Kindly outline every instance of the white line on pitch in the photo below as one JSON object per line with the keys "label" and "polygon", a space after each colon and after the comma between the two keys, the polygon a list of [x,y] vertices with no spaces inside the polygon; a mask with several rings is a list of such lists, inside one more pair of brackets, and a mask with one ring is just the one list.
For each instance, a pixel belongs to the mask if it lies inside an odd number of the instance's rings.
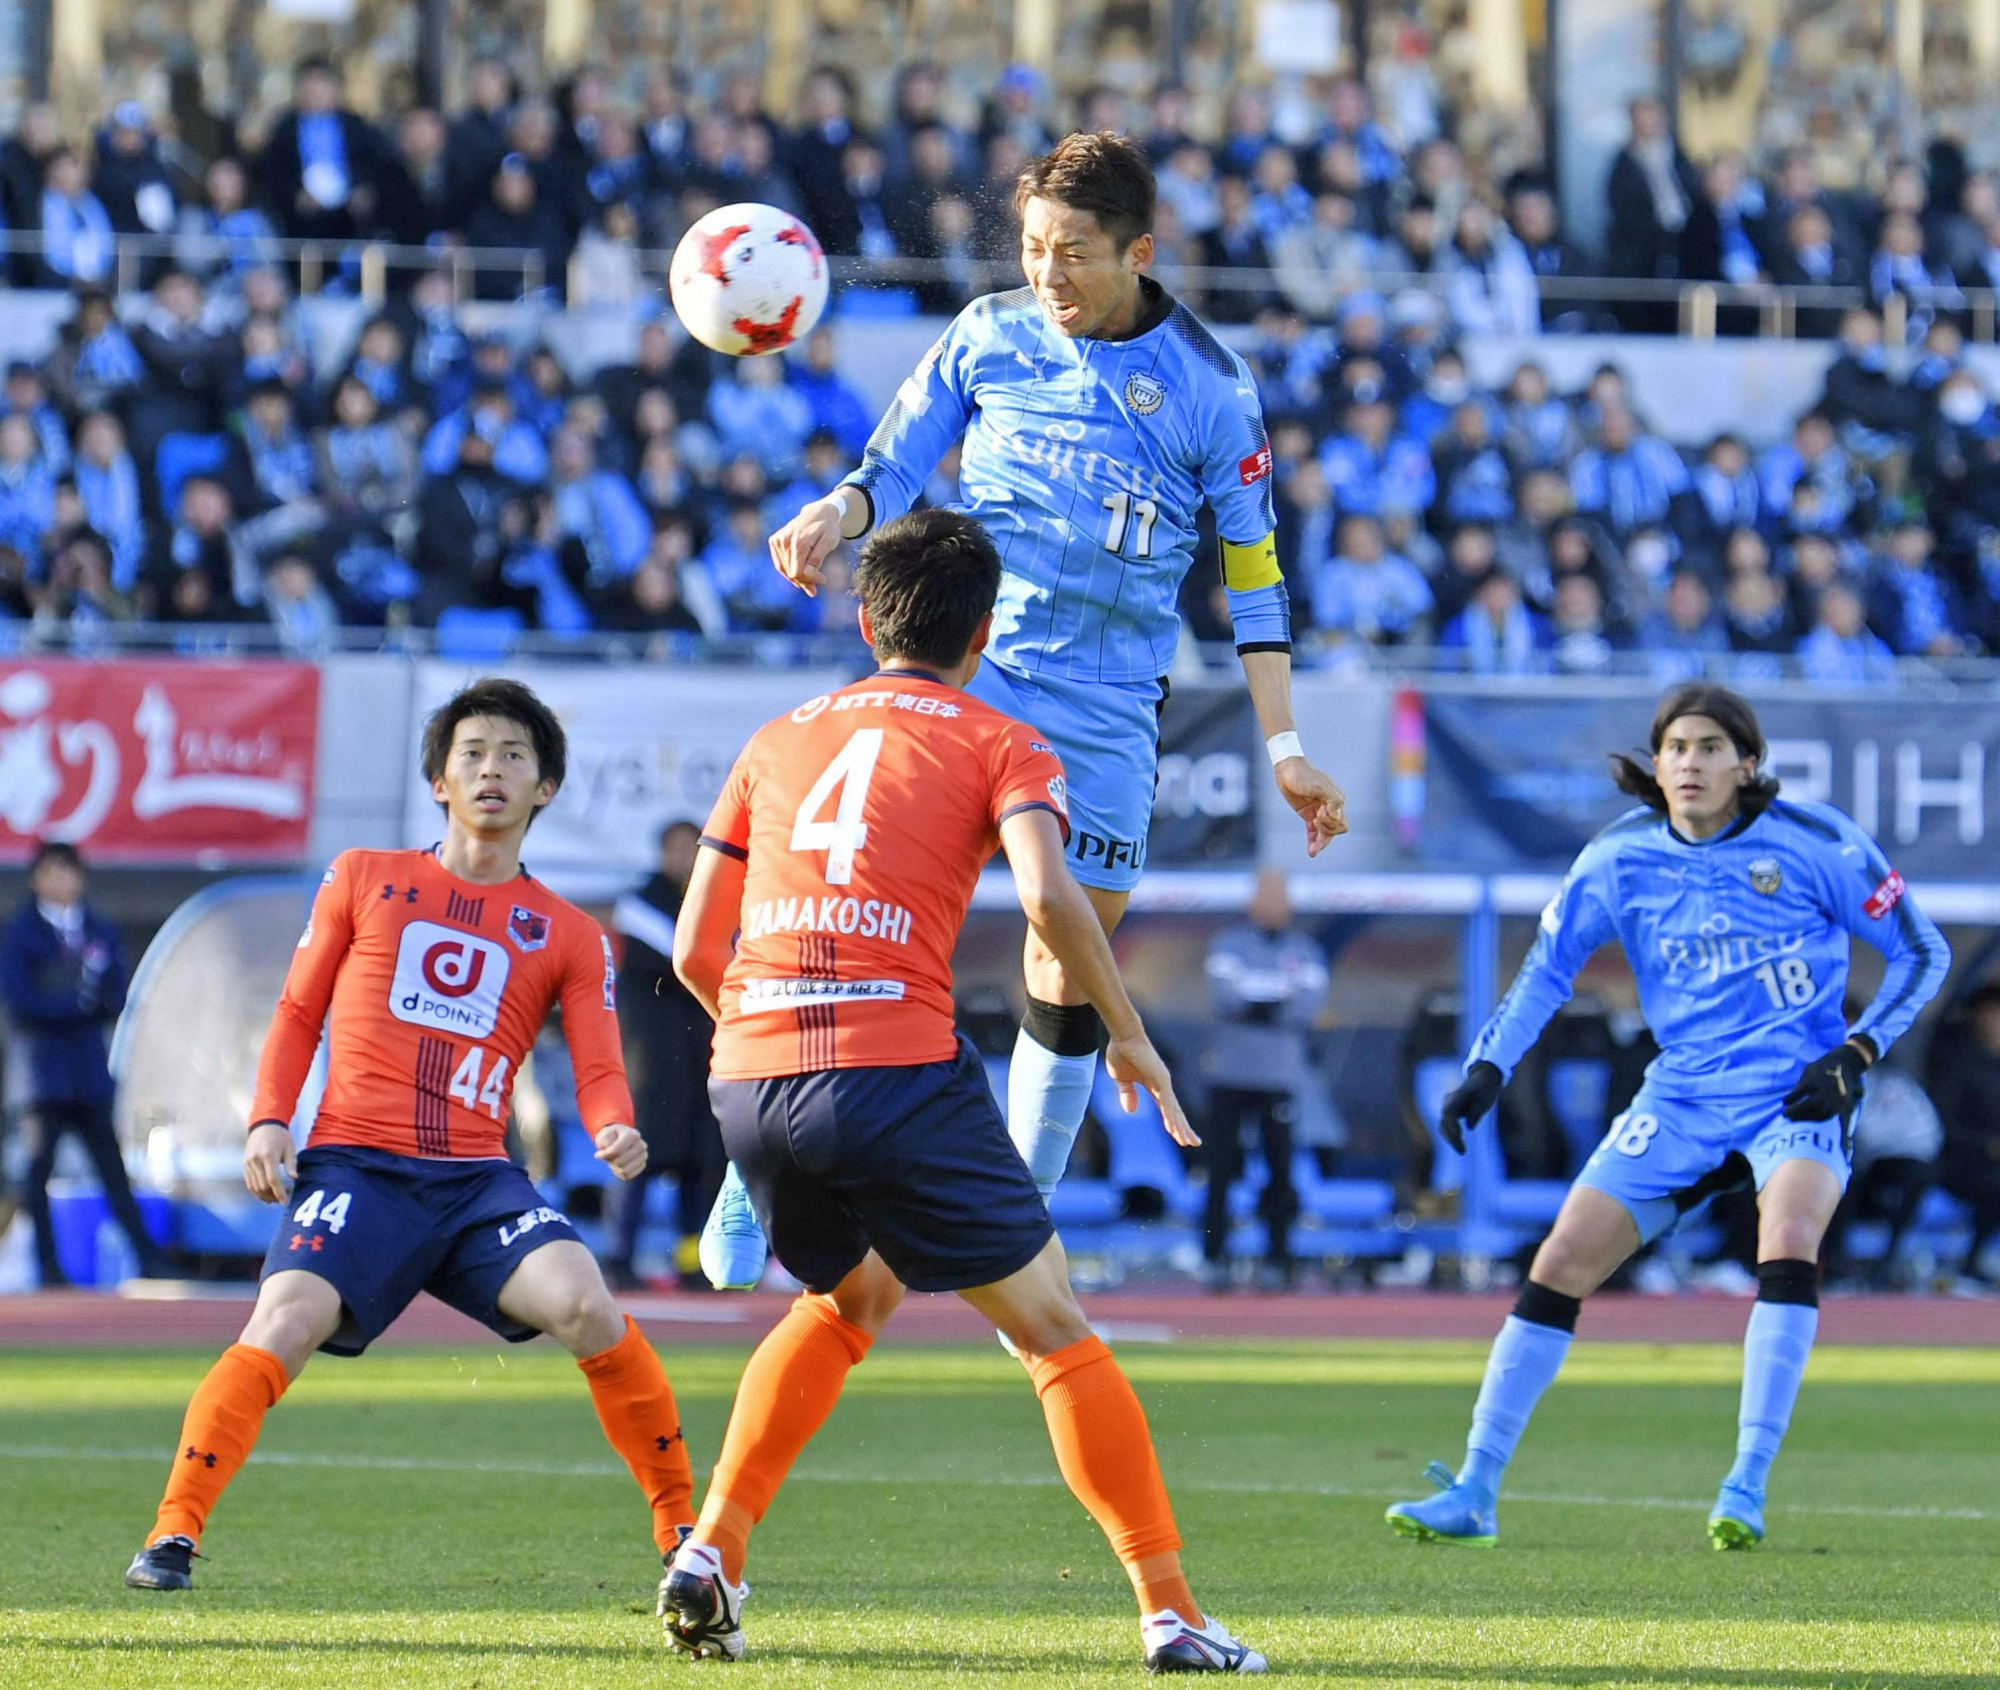
{"label": "white line on pitch", "polygon": [[[251,1464],[286,1467],[563,1477],[626,1477],[626,1468],[604,1462],[557,1463],[515,1460],[457,1460],[329,1452],[253,1452]],[[1062,1485],[1058,1475],[901,1475],[833,1470],[802,1470],[791,1475],[793,1481],[861,1485],[936,1484],[1018,1488],[1048,1488]],[[1379,1500],[1386,1494],[1380,1489],[1309,1483],[1181,1479],[1172,1487],[1181,1491],[1240,1494],[1309,1495],[1338,1500]],[[1783,1513],[1873,1518],[1987,1521],[2000,1518],[2000,1512],[1971,1508],[1814,1504],[1788,1504]],[[1507,1501],[1605,1508],[1706,1510],[1710,1503],[1697,1499],[1509,1491]],[[0,1444],[0,1460],[56,1460],[169,1462],[173,1451],[60,1446]]]}

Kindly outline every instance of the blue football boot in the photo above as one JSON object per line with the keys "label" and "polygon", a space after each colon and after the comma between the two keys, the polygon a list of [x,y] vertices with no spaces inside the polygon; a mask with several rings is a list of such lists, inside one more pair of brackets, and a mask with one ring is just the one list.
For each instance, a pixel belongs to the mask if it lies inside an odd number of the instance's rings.
{"label": "blue football boot", "polygon": [[1720,1489],[1717,1501],[1707,1520],[1707,1532],[1712,1548],[1718,1551],[1754,1549],[1765,1537],[1764,1516],[1764,1499],[1761,1493],[1725,1480]]}
{"label": "blue football boot", "polygon": [[1439,1489],[1439,1494],[1427,1499],[1392,1504],[1386,1512],[1386,1521],[1396,1533],[1418,1541],[1446,1543],[1470,1548],[1489,1549],[1497,1545],[1497,1501],[1490,1493],[1457,1482],[1454,1473],[1441,1462],[1432,1462],[1425,1473]]}
{"label": "blue football boot", "polygon": [[762,1280],[768,1257],[768,1243],[734,1162],[727,1167],[725,1178],[699,1239],[699,1261],[703,1273],[715,1289],[754,1289]]}

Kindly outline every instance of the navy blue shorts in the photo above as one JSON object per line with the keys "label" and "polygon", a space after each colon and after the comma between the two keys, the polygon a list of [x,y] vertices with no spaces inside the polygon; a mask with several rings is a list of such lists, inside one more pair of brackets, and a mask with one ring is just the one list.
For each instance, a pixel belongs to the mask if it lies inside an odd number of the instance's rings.
{"label": "navy blue shorts", "polygon": [[1002,1281],[1034,1260],[1054,1234],[1045,1204],[1005,1128],[977,1054],[961,1039],[957,1058],[921,1066],[836,1069],[762,1080],[710,1080],[710,1095],[727,1150],[739,1171],[778,1259],[806,1288],[830,1292],[874,1248],[906,1287],[923,1292],[957,1291]]}
{"label": "navy blue shorts", "polygon": [[512,1342],[525,1342],[538,1332],[500,1314],[497,1295],[523,1259],[545,1243],[578,1237],[569,1219],[547,1204],[523,1170],[502,1159],[459,1161],[419,1158],[350,1145],[305,1149],[288,1205],[266,1255],[260,1278],[293,1269],[314,1273],[334,1286],[343,1302],[341,1326],[320,1348],[336,1355],[358,1355],[424,1290]]}

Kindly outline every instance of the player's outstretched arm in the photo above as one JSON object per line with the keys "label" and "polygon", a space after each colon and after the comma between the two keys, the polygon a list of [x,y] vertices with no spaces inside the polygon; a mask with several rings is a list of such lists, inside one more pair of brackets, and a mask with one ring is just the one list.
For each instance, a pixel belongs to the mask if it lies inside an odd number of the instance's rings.
{"label": "player's outstretched arm", "polygon": [[772,535],[768,545],[774,566],[788,580],[810,596],[816,596],[825,563],[844,537],[854,537],[866,531],[868,520],[866,512],[867,496],[856,489],[842,487],[826,498],[813,501]]}
{"label": "player's outstretched arm", "polygon": [[1288,649],[1246,650],[1240,654],[1251,699],[1273,761],[1274,777],[1281,793],[1306,824],[1308,856],[1317,856],[1332,840],[1347,831],[1344,793],[1330,777],[1307,761],[1296,728],[1291,696],[1291,661]]}
{"label": "player's outstretched arm", "polygon": [[1007,816],[1000,824],[1001,838],[1028,922],[1104,1020],[1110,1039],[1104,1059],[1127,1112],[1136,1109],[1136,1087],[1144,1087],[1158,1103],[1169,1135],[1186,1148],[1200,1144],[1175,1093],[1169,1075],[1125,989],[1098,915],[1066,867],[1059,824],[1051,810],[1030,807]]}
{"label": "player's outstretched arm", "polygon": [[719,992],[733,949],[733,939],[738,923],[747,864],[743,859],[717,847],[705,836],[691,873],[675,929],[673,963],[676,974],[713,1020],[720,1020]]}

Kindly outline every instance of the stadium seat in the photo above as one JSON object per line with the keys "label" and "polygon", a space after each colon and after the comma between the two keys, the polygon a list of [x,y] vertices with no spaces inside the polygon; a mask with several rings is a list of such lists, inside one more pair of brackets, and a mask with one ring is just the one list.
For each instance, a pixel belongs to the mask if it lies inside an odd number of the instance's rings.
{"label": "stadium seat", "polygon": [[494,661],[505,657],[525,628],[525,620],[521,613],[509,608],[481,608],[453,606],[439,612],[435,633],[435,650],[438,657],[463,661]]}
{"label": "stadium seat", "polygon": [[1606,1110],[1610,1078],[1610,1064],[1598,1058],[1566,1058],[1550,1062],[1548,1072],[1548,1092],[1550,1104],[1568,1142],[1575,1166],[1587,1158],[1606,1129],[1608,1118]]}
{"label": "stadium seat", "polygon": [[171,515],[176,512],[180,493],[187,480],[195,476],[216,474],[224,468],[229,450],[229,437],[225,434],[170,432],[160,438],[155,459],[154,474],[163,510]]}

